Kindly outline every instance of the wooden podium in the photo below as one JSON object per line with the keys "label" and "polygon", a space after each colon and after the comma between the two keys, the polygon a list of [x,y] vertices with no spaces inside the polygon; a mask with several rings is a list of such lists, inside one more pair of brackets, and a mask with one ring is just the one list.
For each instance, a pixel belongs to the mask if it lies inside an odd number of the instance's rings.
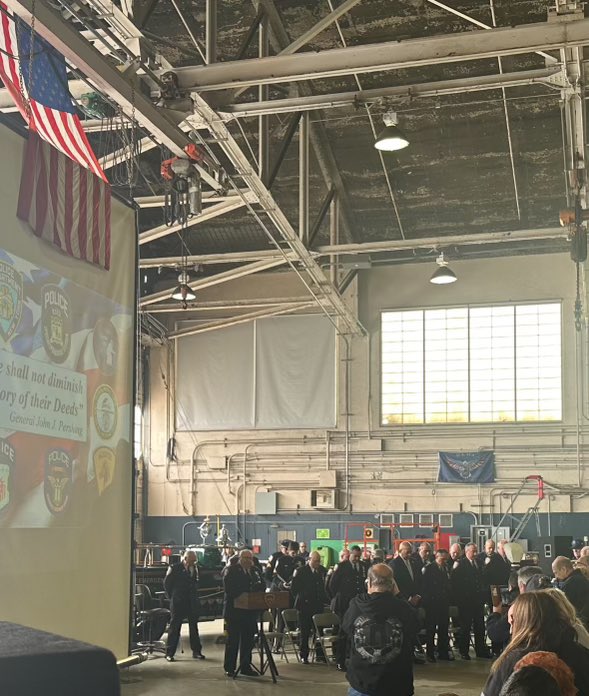
{"label": "wooden podium", "polygon": [[[280,591],[282,592],[250,592],[243,593],[234,599],[234,608],[259,613],[258,640],[258,651],[260,660],[260,664],[259,668],[252,664],[251,667],[261,675],[269,671],[272,677],[273,683],[277,682],[278,671],[264,632],[264,624],[262,612],[273,609],[280,610],[290,607],[290,592]],[[238,676],[240,669],[235,672],[234,679]]]}
{"label": "wooden podium", "polygon": [[262,611],[274,609],[285,609],[290,607],[290,593],[285,591],[277,592],[255,592],[243,593],[234,599],[234,607],[238,609],[257,611]]}

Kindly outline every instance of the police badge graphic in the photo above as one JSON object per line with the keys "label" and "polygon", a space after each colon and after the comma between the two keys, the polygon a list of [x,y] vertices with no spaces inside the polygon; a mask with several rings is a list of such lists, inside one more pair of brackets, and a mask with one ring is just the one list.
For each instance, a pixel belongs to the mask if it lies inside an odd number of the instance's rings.
{"label": "police badge graphic", "polygon": [[93,400],[93,417],[95,428],[99,436],[103,439],[108,439],[112,438],[116,430],[118,418],[118,407],[115,395],[111,387],[103,383],[96,391]]}
{"label": "police badge graphic", "polygon": [[56,363],[61,363],[65,361],[69,354],[71,342],[71,312],[70,301],[67,295],[58,285],[48,284],[43,287],[41,300],[42,304],[42,336],[45,349],[52,361]]}
{"label": "police badge graphic", "polygon": [[12,266],[4,261],[0,261],[0,335],[5,342],[8,342],[16,330],[20,322],[22,313],[23,285],[21,274]]}
{"label": "police badge graphic", "polygon": [[9,505],[11,499],[11,495],[12,477],[11,479],[12,469],[15,464],[15,450],[7,440],[0,438],[0,512]]}
{"label": "police badge graphic", "polygon": [[107,447],[98,447],[93,453],[94,473],[99,495],[101,495],[112,483],[114,475],[116,460],[116,456],[114,451]]}
{"label": "police badge graphic", "polygon": [[67,508],[71,496],[73,472],[72,459],[68,452],[58,447],[47,452],[46,456],[44,486],[44,492],[46,504],[49,510],[53,514],[60,514]]}

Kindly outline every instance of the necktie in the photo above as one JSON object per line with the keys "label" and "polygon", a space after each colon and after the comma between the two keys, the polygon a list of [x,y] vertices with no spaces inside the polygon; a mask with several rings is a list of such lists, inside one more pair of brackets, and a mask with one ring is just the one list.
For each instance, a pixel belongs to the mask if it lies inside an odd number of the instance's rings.
{"label": "necktie", "polygon": [[412,580],[413,580],[414,577],[413,572],[410,561],[408,560],[403,561],[405,562],[407,569]]}

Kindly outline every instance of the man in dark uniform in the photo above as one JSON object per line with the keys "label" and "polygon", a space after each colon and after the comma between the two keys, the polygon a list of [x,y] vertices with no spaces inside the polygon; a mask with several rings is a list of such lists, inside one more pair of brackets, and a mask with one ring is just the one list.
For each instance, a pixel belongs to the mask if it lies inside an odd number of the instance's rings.
{"label": "man in dark uniform", "polygon": [[458,565],[453,569],[451,574],[452,596],[458,608],[460,626],[459,645],[460,653],[464,660],[470,660],[469,649],[471,627],[473,627],[475,642],[475,652],[477,657],[490,658],[490,653],[485,642],[484,607],[484,591],[481,570],[476,559],[477,547],[475,543],[468,543],[464,550],[465,556],[458,561]]}
{"label": "man in dark uniform", "polygon": [[420,573],[422,573],[425,567],[433,562],[432,552],[431,545],[427,542],[422,542],[419,546],[417,553],[411,555],[412,560]]}
{"label": "man in dark uniform", "polygon": [[288,545],[288,549],[286,553],[279,557],[275,565],[272,586],[278,590],[290,589],[290,584],[294,572],[305,564],[304,559],[299,554],[299,544],[295,541],[290,541]]}
{"label": "man in dark uniform", "polygon": [[400,544],[398,555],[388,564],[392,567],[395,580],[400,592],[401,596],[415,606],[419,605],[421,598],[420,594],[421,588],[421,573],[417,566],[411,557],[411,544],[405,541]]}
{"label": "man in dark uniform", "polygon": [[326,569],[321,564],[321,555],[316,551],[312,551],[306,565],[296,570],[292,578],[291,591],[294,598],[294,607],[299,611],[300,635],[301,633],[300,652],[301,660],[304,664],[308,664],[309,646],[309,639],[313,632],[313,615],[323,613],[328,600],[325,588]]}
{"label": "man in dark uniform", "polygon": [[[331,608],[342,620],[352,599],[366,591],[366,580],[369,566],[361,560],[361,550],[359,546],[355,545],[350,548],[350,555],[348,560],[344,560],[337,564],[328,582],[327,588],[331,601]],[[345,640],[340,639],[336,647],[336,655],[337,667],[341,670],[345,670],[345,661],[346,647]]]}
{"label": "man in dark uniform", "polygon": [[166,594],[170,601],[171,616],[166,649],[166,661],[171,662],[175,661],[174,657],[178,644],[183,620],[187,619],[189,627],[189,635],[193,658],[204,660],[198,628],[199,609],[198,586],[199,575],[196,560],[196,552],[187,549],[183,555],[182,561],[171,566],[168,570],[164,580],[164,586]]}
{"label": "man in dark uniform", "polygon": [[450,598],[450,573],[446,564],[447,550],[440,549],[436,552],[434,563],[430,563],[424,568],[422,582],[423,605],[426,613],[426,653],[428,661],[432,662],[436,661],[434,650],[434,637],[437,632],[437,640],[438,660],[450,660],[448,634]]}
{"label": "man in dark uniform", "polygon": [[239,557],[239,561],[229,566],[223,578],[223,582],[225,593],[223,616],[226,622],[228,636],[225,649],[224,664],[224,669],[227,676],[232,678],[235,674],[238,652],[240,659],[240,674],[247,676],[258,676],[251,666],[251,659],[254,642],[254,637],[257,631],[258,612],[235,608],[233,601],[243,593],[264,591],[265,584],[254,563],[252,550],[241,550]]}
{"label": "man in dark uniform", "polygon": [[272,554],[268,560],[264,573],[264,577],[267,582],[269,588],[272,583],[276,564],[280,558],[286,555],[288,548],[289,543],[290,545],[290,540],[285,539],[280,542],[280,549]]}
{"label": "man in dark uniform", "polygon": [[306,562],[308,561],[310,553],[308,551],[306,542],[300,542],[299,554],[304,560]]}

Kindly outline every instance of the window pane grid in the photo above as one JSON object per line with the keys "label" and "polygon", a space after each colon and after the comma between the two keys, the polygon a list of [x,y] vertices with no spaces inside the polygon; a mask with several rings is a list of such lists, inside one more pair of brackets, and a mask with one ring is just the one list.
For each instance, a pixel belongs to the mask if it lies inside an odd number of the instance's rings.
{"label": "window pane grid", "polygon": [[382,424],[439,424],[443,423],[524,422],[562,419],[561,332],[561,303],[553,302],[538,304],[443,308],[439,309],[383,312],[381,325],[382,375],[381,402]]}

